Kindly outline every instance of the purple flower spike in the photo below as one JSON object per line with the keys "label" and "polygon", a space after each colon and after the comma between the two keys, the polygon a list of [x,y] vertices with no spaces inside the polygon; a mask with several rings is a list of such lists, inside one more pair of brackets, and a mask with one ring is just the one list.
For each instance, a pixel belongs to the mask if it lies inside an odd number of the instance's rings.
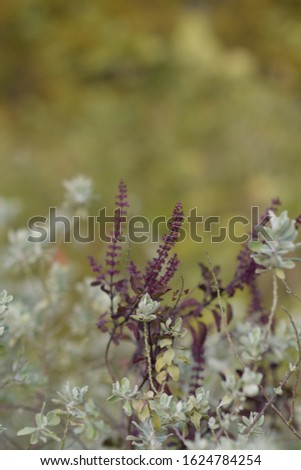
{"label": "purple flower spike", "polygon": [[[180,233],[180,229],[184,220],[184,215],[181,203],[177,203],[171,217],[171,220],[169,226],[169,233],[163,236],[163,241],[157,251],[157,255],[149,264],[146,271],[145,280],[145,289],[152,297],[157,291],[161,291],[162,287],[167,287],[167,283],[173,276],[179,264],[179,261],[177,257],[172,257],[168,263],[167,261],[170,251],[175,245]],[[167,262],[166,270],[165,274],[158,279],[158,277],[166,263]]]}

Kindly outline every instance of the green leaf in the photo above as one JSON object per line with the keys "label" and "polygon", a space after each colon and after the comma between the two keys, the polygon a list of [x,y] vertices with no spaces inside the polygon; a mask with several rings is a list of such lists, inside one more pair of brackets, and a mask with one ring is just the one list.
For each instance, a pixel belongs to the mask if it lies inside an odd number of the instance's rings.
{"label": "green leaf", "polygon": [[265,418],[263,414],[259,419],[257,423],[257,425],[258,427],[263,425],[263,424],[265,420]]}
{"label": "green leaf", "polygon": [[153,426],[156,431],[159,431],[161,427],[161,420],[158,414],[156,413],[155,412],[152,416],[152,422]]}
{"label": "green leaf", "polygon": [[85,429],[85,434],[86,438],[90,441],[92,441],[97,435],[95,427],[90,423],[88,423]]}
{"label": "green leaf", "polygon": [[175,356],[176,352],[172,349],[170,348],[162,354],[159,355],[157,359],[155,367],[156,371],[156,372],[160,372],[164,367],[169,366],[172,364],[172,361]]}
{"label": "green leaf", "polygon": [[17,436],[29,435],[30,434],[34,433],[36,430],[36,428],[32,427],[25,427],[23,428],[17,432]]}
{"label": "green leaf", "polygon": [[257,268],[255,272],[257,273],[255,274],[261,274],[267,272],[267,269],[265,269]]}
{"label": "green leaf", "polygon": [[148,418],[149,418],[150,414],[149,407],[146,405],[145,405],[142,410],[142,411],[138,413],[138,415],[139,419],[143,422],[144,421]]}
{"label": "green leaf", "polygon": [[283,259],[282,264],[281,262],[281,267],[284,268],[288,269],[292,269],[296,266],[295,265],[294,261],[290,260]]}
{"label": "green leaf", "polygon": [[172,344],[172,340],[169,338],[163,338],[163,339],[159,341],[159,347],[163,349],[164,347],[171,346]]}
{"label": "green leaf", "polygon": [[167,372],[164,370],[165,371],[161,371],[156,377],[156,379],[160,385],[165,381],[167,376]]}
{"label": "green leaf", "polygon": [[140,413],[142,410],[145,404],[145,401],[141,399],[139,400],[132,400],[132,406],[134,410],[138,413]]}
{"label": "green leaf", "polygon": [[129,400],[125,401],[125,402],[123,406],[123,409],[125,412],[127,416],[131,416],[132,414],[132,408],[131,404]]}
{"label": "green leaf", "polygon": [[30,443],[33,445],[37,444],[39,439],[39,434],[37,431],[33,433],[30,440]]}
{"label": "green leaf", "polygon": [[110,403],[115,403],[122,400],[122,398],[118,396],[113,395],[109,397],[108,396],[107,401]]}
{"label": "green leaf", "polygon": [[182,355],[178,355],[177,357],[178,361],[182,362],[182,363],[190,365],[191,363],[190,359],[186,356]]}
{"label": "green leaf", "polygon": [[228,406],[233,400],[231,396],[225,395],[222,399],[219,405],[218,404],[218,408],[226,406]]}
{"label": "green leaf", "polygon": [[156,361],[156,362],[155,366],[156,372],[160,372],[162,368],[163,369],[166,365],[166,362],[164,358],[164,355],[159,355]]}
{"label": "green leaf", "polygon": [[202,417],[203,416],[199,413],[195,411],[191,416],[190,419],[192,423],[195,427],[197,431],[200,431],[200,421]]}
{"label": "green leaf", "polygon": [[165,363],[169,366],[171,365],[173,360],[175,356],[175,351],[171,348],[164,352],[163,356]]}
{"label": "green leaf", "polygon": [[167,369],[168,374],[169,374],[174,381],[178,381],[179,379],[179,368],[175,365],[171,364]]}
{"label": "green leaf", "polygon": [[47,415],[47,419],[49,427],[50,426],[55,426],[59,424],[61,420],[59,416],[53,412],[49,412]]}
{"label": "green leaf", "polygon": [[261,253],[260,252],[261,250],[263,245],[262,244],[260,241],[250,241],[249,244],[249,249],[252,251]]}
{"label": "green leaf", "polygon": [[130,391],[130,382],[128,378],[127,377],[123,377],[121,380],[121,389],[123,392],[127,392]]}
{"label": "green leaf", "polygon": [[285,279],[285,274],[283,270],[278,268],[276,268],[275,271],[276,276],[280,279],[283,280]]}
{"label": "green leaf", "polygon": [[37,415],[36,413],[35,419],[37,426],[37,427],[42,428],[46,426],[47,426],[47,417],[42,414],[43,413],[38,413]]}
{"label": "green leaf", "polygon": [[94,427],[91,423],[88,423],[85,429],[85,437],[89,440],[91,440],[95,438],[96,436],[96,431]]}
{"label": "green leaf", "polygon": [[39,438],[45,442],[47,442],[47,437],[48,437],[58,442],[62,441],[61,440],[54,432],[49,430],[50,429],[46,429],[41,432],[46,439],[46,441],[41,437]]}
{"label": "green leaf", "polygon": [[244,416],[242,416],[242,422],[248,427],[251,423],[251,422],[248,417]]}
{"label": "green leaf", "polygon": [[43,424],[42,417],[41,413],[39,413],[35,415],[35,420],[37,427],[43,427]]}

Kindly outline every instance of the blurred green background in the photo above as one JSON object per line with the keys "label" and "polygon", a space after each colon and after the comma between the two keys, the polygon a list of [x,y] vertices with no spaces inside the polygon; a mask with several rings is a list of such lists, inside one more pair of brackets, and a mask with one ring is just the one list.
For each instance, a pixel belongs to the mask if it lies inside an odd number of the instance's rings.
{"label": "blurred green background", "polygon": [[[249,216],[251,205],[259,205],[264,209],[273,197],[279,196],[293,218],[300,212],[301,105],[301,3],[297,0],[186,0],[88,0],[11,0],[0,3],[0,37],[1,57],[0,80],[0,136],[1,192],[5,197],[21,197],[24,209],[16,225],[24,225],[30,216],[47,213],[48,206],[58,204],[62,196],[61,180],[81,174],[92,177],[102,198],[101,206],[111,201],[121,176],[128,184],[133,204],[133,212],[152,217],[161,214],[169,214],[175,202],[182,201],[186,211],[195,206],[203,216],[220,215],[225,222],[234,214]],[[179,249],[184,258],[182,271],[191,273],[196,268],[196,260],[203,257],[204,247],[187,241]],[[237,245],[227,242],[210,249],[212,260],[228,267],[231,254],[237,252]]]}

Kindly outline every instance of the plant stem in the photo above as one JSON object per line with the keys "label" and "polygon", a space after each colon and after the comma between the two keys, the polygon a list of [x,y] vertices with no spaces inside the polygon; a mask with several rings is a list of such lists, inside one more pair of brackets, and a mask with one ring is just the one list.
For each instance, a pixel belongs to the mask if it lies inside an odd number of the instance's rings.
{"label": "plant stem", "polygon": [[111,378],[114,383],[116,380],[111,366],[109,360],[109,354],[110,348],[112,344],[115,333],[116,333],[117,327],[121,328],[128,320],[135,309],[137,305],[138,301],[138,298],[136,301],[129,312],[124,318],[117,326],[115,323],[113,330],[110,334],[110,337],[106,346],[105,353],[105,364]]}
{"label": "plant stem", "polygon": [[286,308],[282,307],[282,309],[288,316],[294,332],[296,338],[298,354],[298,360],[296,364],[295,363],[296,369],[296,375],[295,382],[293,388],[293,396],[291,410],[290,417],[288,421],[290,425],[293,421],[295,413],[295,404],[297,395],[298,385],[300,377],[301,355],[301,344],[298,331],[294,321],[292,317]]}
{"label": "plant stem", "polygon": [[291,295],[295,298],[301,303],[301,297],[294,292],[290,287],[285,280],[286,279],[281,279],[286,289],[286,292]]}
{"label": "plant stem", "polygon": [[216,411],[216,415],[218,419],[218,421],[220,425],[220,429],[217,434],[214,434],[218,442],[219,440],[219,439],[223,432],[225,434],[226,438],[230,440],[230,437],[227,431],[223,425],[222,422],[222,417],[219,409],[217,406]]}
{"label": "plant stem", "polygon": [[69,414],[68,413],[67,418],[66,425],[64,431],[63,437],[62,438],[60,450],[64,450],[65,448],[66,441],[67,435],[69,430],[70,422],[71,415]]}
{"label": "plant stem", "polygon": [[278,286],[277,277],[275,272],[273,269],[273,296],[272,305],[269,317],[267,328],[267,339],[269,336],[271,331],[274,318],[277,306],[278,298]]}
{"label": "plant stem", "polygon": [[9,384],[10,384],[11,380],[12,382],[12,377],[10,377],[6,379],[2,382],[0,382],[0,390],[1,390]]}
{"label": "plant stem", "polygon": [[210,259],[208,253],[206,253],[206,254],[211,272],[216,290],[220,309],[222,317],[224,329],[225,329],[226,336],[229,343],[232,351],[237,360],[241,365],[244,369],[245,365],[243,361],[239,356],[232,341],[232,340],[229,329],[228,322],[227,314],[223,306],[221,294],[217,279]]}
{"label": "plant stem", "polygon": [[151,353],[149,344],[148,339],[148,333],[147,322],[143,323],[144,330],[143,328],[144,335],[144,339],[146,355],[147,359],[148,371],[148,375],[150,387],[152,391],[156,394],[158,394],[159,393],[154,384],[152,376],[152,370]]}
{"label": "plant stem", "polygon": [[[263,394],[267,400],[267,402],[262,409],[260,413],[258,413],[256,417],[250,426],[244,430],[243,434],[245,435],[249,435],[258,421],[264,414],[264,413],[269,406],[273,405],[274,402],[278,396],[279,395],[275,392],[270,398],[264,389],[260,384],[259,386]],[[289,371],[285,376],[279,386],[281,390],[285,386],[288,381],[293,373],[292,371]]]}
{"label": "plant stem", "polygon": [[105,353],[105,364],[111,378],[112,382],[115,382],[116,380],[109,361],[109,352],[115,330],[114,330],[111,335],[106,346]]}
{"label": "plant stem", "polygon": [[[301,440],[301,435],[292,425],[285,417],[279,409],[272,403],[271,402],[271,407],[277,414],[280,418],[287,426],[296,437],[300,440]],[[262,392],[264,396],[268,401],[269,399],[269,397],[266,392],[262,386],[260,386]]]}

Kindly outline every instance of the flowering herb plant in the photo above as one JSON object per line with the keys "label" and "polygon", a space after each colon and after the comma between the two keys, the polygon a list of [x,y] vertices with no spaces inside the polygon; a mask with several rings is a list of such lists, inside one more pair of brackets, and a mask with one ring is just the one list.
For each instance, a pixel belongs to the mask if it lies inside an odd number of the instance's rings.
{"label": "flowering herb plant", "polygon": [[[289,447],[300,448],[301,409],[299,399],[301,348],[299,314],[291,313],[285,306],[280,308],[280,287],[298,303],[301,299],[289,288],[285,271],[293,269],[298,259],[289,254],[299,248],[297,241],[299,219],[291,221],[286,211],[280,212],[280,202],[276,199],[267,211],[270,221],[268,226],[253,227],[252,241],[241,246],[233,278],[225,284],[222,280],[220,268],[212,265],[208,255],[206,264],[200,263],[200,280],[196,290],[190,291],[177,276],[180,262],[175,250],[185,218],[181,202],[175,205],[168,228],[154,256],[143,268],[129,258],[129,248],[123,241],[124,222],[129,206],[126,184],[121,180],[117,197],[114,225],[106,251],[104,264],[90,256],[90,264],[95,277],[76,283],[72,281],[72,265],[45,243],[38,246],[26,243],[24,236],[27,231],[10,232],[9,258],[5,260],[7,270],[16,271],[19,267],[26,277],[13,292],[14,298],[5,291],[0,294],[0,343],[3,352],[1,358],[0,407],[2,411],[0,445],[5,448],[96,448],[185,449],[214,449],[279,448],[286,442]],[[62,208],[85,214],[88,204],[94,199],[92,182],[83,177],[65,183],[66,195]],[[264,276],[272,282],[272,299],[270,307],[261,289],[261,280]],[[240,291],[245,291],[249,301],[248,307],[241,302]],[[33,343],[40,354],[32,355],[30,347]],[[24,396],[32,398],[32,406],[25,405]],[[77,300],[73,302],[71,294],[75,284]],[[61,382],[61,375],[67,375],[65,384]],[[97,330],[91,321],[91,315],[96,320]],[[24,289],[29,281],[31,288]],[[27,295],[28,290],[37,296]]]}

